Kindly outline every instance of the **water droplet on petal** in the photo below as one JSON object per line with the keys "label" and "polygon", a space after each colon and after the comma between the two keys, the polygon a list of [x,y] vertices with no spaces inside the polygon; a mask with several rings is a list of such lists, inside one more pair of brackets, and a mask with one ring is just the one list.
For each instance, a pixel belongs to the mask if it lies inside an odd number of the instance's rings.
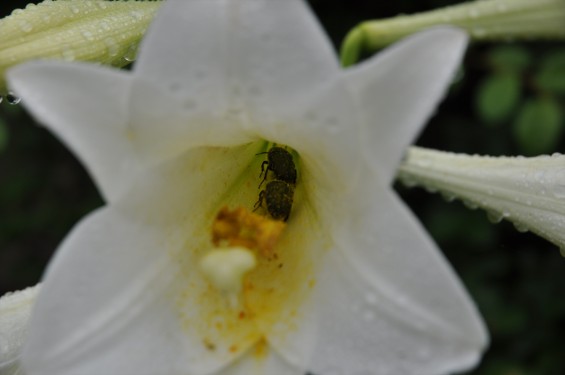
{"label": "water droplet on petal", "polygon": [[118,55],[119,50],[118,45],[113,38],[106,38],[104,41],[105,44],[107,48],[107,51],[110,57],[114,57]]}
{"label": "water droplet on petal", "polygon": [[23,32],[28,33],[32,31],[33,30],[33,26],[30,22],[26,21],[21,21],[20,24],[20,28],[22,31]]}
{"label": "water droplet on petal", "polygon": [[103,21],[101,22],[100,23],[101,29],[104,31],[110,31],[111,29],[111,27],[108,22],[104,21]]}
{"label": "water droplet on petal", "polygon": [[132,44],[125,53],[124,58],[126,61],[131,62],[135,61],[135,60],[137,56],[138,48],[137,44]]}
{"label": "water droplet on petal", "polygon": [[5,97],[8,104],[12,105],[16,105],[20,103],[22,99],[14,94],[15,93],[9,92]]}
{"label": "water droplet on petal", "polygon": [[93,33],[91,31],[85,30],[82,33],[83,37],[87,40],[89,41],[93,41],[95,39]]}
{"label": "water droplet on petal", "polygon": [[133,10],[130,12],[130,16],[135,20],[138,21],[142,19],[143,17],[143,13],[139,11],[135,10]]}
{"label": "water droplet on petal", "polygon": [[513,223],[516,230],[519,232],[523,233],[528,232],[529,229],[523,224],[519,223]]}
{"label": "water droplet on petal", "polygon": [[463,200],[463,204],[468,208],[474,210],[478,208],[478,205],[475,203],[467,200]]}
{"label": "water droplet on petal", "polygon": [[417,181],[414,179],[410,177],[402,176],[401,178],[401,182],[408,188],[412,188],[418,185]]}
{"label": "water droplet on petal", "polygon": [[457,197],[453,194],[448,192],[441,192],[441,195],[445,201],[450,202],[454,201],[456,198]]}
{"label": "water droplet on petal", "polygon": [[503,216],[501,213],[493,211],[488,211],[487,213],[487,217],[490,222],[494,224],[500,223],[502,221],[503,217]]}

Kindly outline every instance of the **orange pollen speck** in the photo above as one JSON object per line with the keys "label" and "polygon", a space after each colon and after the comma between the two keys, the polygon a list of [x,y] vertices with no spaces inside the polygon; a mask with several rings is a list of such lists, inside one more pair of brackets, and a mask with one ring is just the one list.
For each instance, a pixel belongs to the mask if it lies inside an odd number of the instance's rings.
{"label": "orange pollen speck", "polygon": [[267,217],[256,214],[243,207],[238,207],[232,210],[225,206],[221,208],[213,222],[212,227],[212,241],[215,246],[231,246],[229,247],[241,246],[251,250],[255,250],[264,256],[269,257],[276,256],[273,250],[286,224],[281,221],[271,219]]}

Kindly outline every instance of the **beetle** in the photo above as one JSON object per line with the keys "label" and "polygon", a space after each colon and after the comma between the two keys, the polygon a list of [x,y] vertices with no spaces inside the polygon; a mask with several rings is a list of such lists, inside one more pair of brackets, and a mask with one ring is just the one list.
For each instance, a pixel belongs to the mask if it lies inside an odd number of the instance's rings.
{"label": "beetle", "polygon": [[267,211],[273,219],[278,220],[287,221],[292,207],[295,186],[284,181],[280,180],[274,180],[267,183],[266,188],[259,193],[259,200],[255,203],[254,211],[263,206],[263,202],[265,202]]}
{"label": "beetle", "polygon": [[257,154],[267,154],[267,159],[261,165],[261,172],[259,176],[260,177],[264,175],[263,179],[260,184],[259,187],[266,181],[268,172],[272,172],[275,180],[283,181],[289,184],[296,185],[297,173],[293,158],[289,151],[281,147],[275,146],[268,151]]}

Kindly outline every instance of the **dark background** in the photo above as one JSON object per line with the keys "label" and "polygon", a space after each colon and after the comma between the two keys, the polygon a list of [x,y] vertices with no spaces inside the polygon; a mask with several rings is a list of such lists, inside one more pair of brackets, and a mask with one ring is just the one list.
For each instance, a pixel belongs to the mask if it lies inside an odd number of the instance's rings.
{"label": "dark background", "polygon": [[[517,232],[510,223],[491,224],[483,211],[468,210],[459,202],[447,203],[440,196],[398,186],[398,190],[426,226],[457,271],[477,303],[489,327],[492,343],[481,365],[470,374],[523,375],[565,375],[565,280],[565,261],[556,247],[532,234]],[[565,42],[508,43],[474,44],[468,50],[461,76],[419,140],[418,145],[450,151],[496,155],[528,155],[542,153],[565,152],[565,144],[561,132],[564,122],[561,113],[565,103],[562,87],[553,87],[565,74],[563,70],[556,69],[565,48]],[[63,145],[44,129],[35,125],[20,105],[9,105],[5,102],[0,105],[0,294],[33,285],[38,282],[51,255],[70,228],[83,216],[104,203],[82,167]],[[311,0],[310,3],[337,47],[347,32],[360,21],[428,10],[461,1],[435,0],[408,0],[389,2],[370,0],[345,1]],[[0,15],[4,16],[17,7],[26,5],[25,1],[11,1],[0,4]],[[541,140],[532,135],[532,127],[543,129]]]}

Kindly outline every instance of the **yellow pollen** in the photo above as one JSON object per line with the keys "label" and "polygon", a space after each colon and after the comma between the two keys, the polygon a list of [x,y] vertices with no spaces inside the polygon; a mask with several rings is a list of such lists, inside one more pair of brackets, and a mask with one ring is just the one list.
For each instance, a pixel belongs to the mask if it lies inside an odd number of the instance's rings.
{"label": "yellow pollen", "polygon": [[286,223],[253,213],[243,207],[239,207],[231,210],[224,206],[218,213],[212,225],[212,243],[218,247],[226,246],[233,247],[242,247],[256,251],[261,255],[268,258],[277,257],[273,250],[286,226]]}

